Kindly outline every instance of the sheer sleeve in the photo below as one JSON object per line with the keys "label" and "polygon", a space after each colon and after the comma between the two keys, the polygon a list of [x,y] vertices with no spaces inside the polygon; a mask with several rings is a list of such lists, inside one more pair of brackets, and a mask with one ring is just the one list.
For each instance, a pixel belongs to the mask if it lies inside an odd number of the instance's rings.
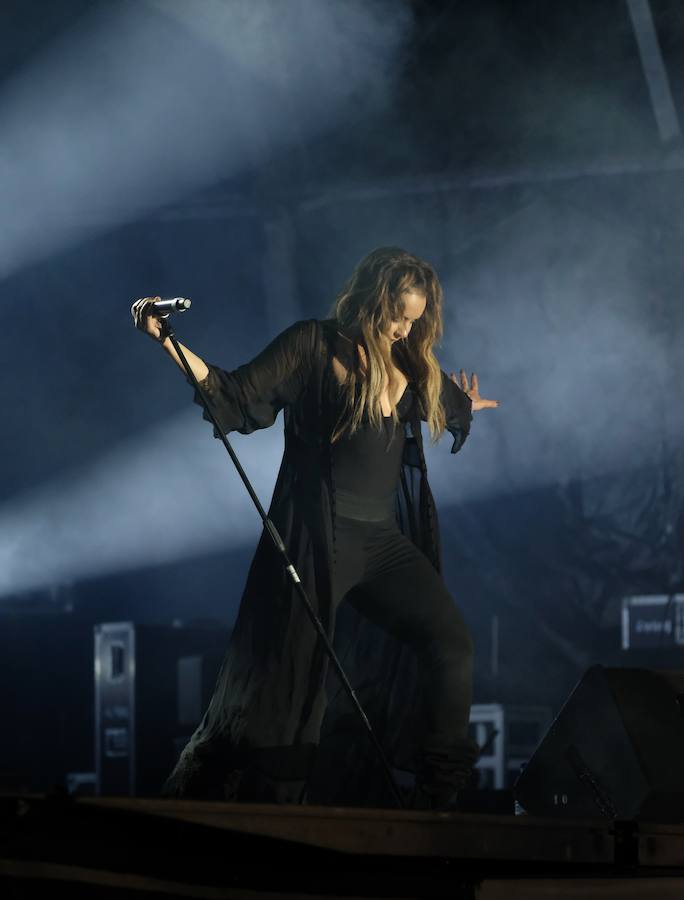
{"label": "sheer sleeve", "polygon": [[472,419],[472,402],[465,392],[442,370],[442,388],[441,397],[445,412],[447,429],[454,438],[451,453],[455,453],[460,450],[470,431],[470,426]]}
{"label": "sheer sleeve", "polygon": [[[307,381],[312,369],[316,320],[308,320],[295,323],[280,334],[250,362],[229,372],[214,365],[208,365],[209,373],[200,385],[210,401],[213,411],[225,433],[236,431],[245,434],[271,426],[282,408],[296,401]],[[201,405],[199,394],[195,391],[194,401]],[[202,416],[209,421],[205,411]]]}

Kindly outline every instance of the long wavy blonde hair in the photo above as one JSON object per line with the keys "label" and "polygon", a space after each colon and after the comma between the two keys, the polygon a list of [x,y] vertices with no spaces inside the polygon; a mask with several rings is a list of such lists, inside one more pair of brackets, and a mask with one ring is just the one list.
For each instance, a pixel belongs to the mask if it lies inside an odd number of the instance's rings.
{"label": "long wavy blonde hair", "polygon": [[[348,282],[337,297],[331,313],[340,332],[350,339],[353,350],[351,357],[352,362],[343,385],[344,407],[333,432],[333,443],[345,432],[352,434],[359,427],[365,412],[372,426],[382,428],[381,394],[388,388],[393,422],[398,422],[395,405],[391,401],[397,387],[391,363],[394,354],[396,364],[414,383],[433,442],[441,436],[445,428],[445,415],[441,400],[441,371],[432,349],[442,336],[442,289],[434,269],[426,262],[398,247],[382,247],[374,250],[357,265]],[[392,344],[381,337],[404,313],[403,293],[413,291],[426,295],[426,306],[423,315],[414,322],[407,338]],[[364,349],[365,369],[358,348],[358,344]]]}

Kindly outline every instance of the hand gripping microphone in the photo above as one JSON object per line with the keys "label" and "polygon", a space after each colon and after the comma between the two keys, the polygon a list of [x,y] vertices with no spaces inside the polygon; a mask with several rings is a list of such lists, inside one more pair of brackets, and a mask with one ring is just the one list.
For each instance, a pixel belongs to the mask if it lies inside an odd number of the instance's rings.
{"label": "hand gripping microphone", "polygon": [[168,299],[160,299],[153,302],[147,307],[149,313],[161,317],[165,317],[172,313],[182,313],[191,307],[191,300],[186,298],[177,297]]}

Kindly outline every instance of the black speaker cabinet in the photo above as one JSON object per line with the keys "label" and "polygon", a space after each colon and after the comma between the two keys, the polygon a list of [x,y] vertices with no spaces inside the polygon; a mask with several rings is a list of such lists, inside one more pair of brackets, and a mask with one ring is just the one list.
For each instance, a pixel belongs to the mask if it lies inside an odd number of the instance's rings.
{"label": "black speaker cabinet", "polygon": [[95,735],[96,793],[108,795],[158,795],[182,748],[199,722],[210,697],[228,641],[228,631],[221,628],[178,628],[118,622],[96,625],[95,630]]}
{"label": "black speaker cabinet", "polygon": [[573,691],[513,787],[516,799],[527,813],[545,816],[635,818],[654,821],[684,821],[684,720],[681,703],[684,698],[684,673],[596,666],[587,671]]}

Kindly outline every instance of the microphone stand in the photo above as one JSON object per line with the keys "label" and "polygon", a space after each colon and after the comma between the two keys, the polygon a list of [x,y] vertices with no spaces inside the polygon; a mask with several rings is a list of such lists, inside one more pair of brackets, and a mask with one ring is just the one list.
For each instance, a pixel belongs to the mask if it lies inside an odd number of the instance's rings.
{"label": "microphone stand", "polygon": [[375,749],[398,807],[404,808],[405,804],[381,745],[361,704],[351,684],[348,679],[320,620],[312,606],[294,566],[290,560],[284,543],[273,521],[269,518],[251,484],[235,452],[213,412],[208,399],[199,385],[170,324],[168,315],[160,318],[161,326],[160,341],[168,337],[180,359],[191,383],[197,391],[206,412],[231,459],[261,518],[264,526],[281,557],[282,563],[320,638],[327,654]]}

